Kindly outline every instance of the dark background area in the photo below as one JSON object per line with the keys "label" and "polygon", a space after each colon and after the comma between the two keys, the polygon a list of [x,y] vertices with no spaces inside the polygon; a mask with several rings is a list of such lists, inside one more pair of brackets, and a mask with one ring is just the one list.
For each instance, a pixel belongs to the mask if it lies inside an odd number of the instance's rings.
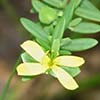
{"label": "dark background area", "polygon": [[[85,65],[81,68],[82,72],[76,78],[80,86],[80,88],[74,91],[69,91],[64,89],[59,83],[59,82],[52,77],[48,75],[42,75],[37,77],[31,81],[26,82],[22,82],[20,76],[19,78],[16,74],[14,77],[10,86],[8,94],[6,100],[100,100],[100,42],[97,46],[87,51],[76,53],[75,54],[83,57],[87,60],[86,61]],[[25,40],[30,38],[30,36],[27,31],[23,28],[19,21],[20,17],[26,17],[35,20],[36,18],[37,17],[30,13],[29,12],[32,6],[31,4],[31,0],[0,0],[0,94],[1,94],[4,87],[16,61],[19,55],[20,55],[21,49],[19,45]],[[94,35],[88,35],[91,37],[96,38],[99,42],[100,40],[100,33],[98,33]],[[100,0],[90,0],[99,8],[100,8]]]}

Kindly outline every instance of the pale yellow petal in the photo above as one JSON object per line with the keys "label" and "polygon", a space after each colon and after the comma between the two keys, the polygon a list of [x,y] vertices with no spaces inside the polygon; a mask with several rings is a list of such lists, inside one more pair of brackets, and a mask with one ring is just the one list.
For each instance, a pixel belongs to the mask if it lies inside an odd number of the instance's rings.
{"label": "pale yellow petal", "polygon": [[48,68],[50,60],[50,58],[46,55],[48,54],[44,55],[43,59],[42,59],[41,63],[43,66],[47,66]]}
{"label": "pale yellow petal", "polygon": [[52,68],[54,69],[52,69],[54,73],[58,79],[59,81],[66,89],[73,90],[77,88],[78,88],[78,84],[76,82],[72,77],[71,75],[70,75],[61,68],[56,66],[54,67]]}
{"label": "pale yellow petal", "polygon": [[22,44],[21,47],[29,54],[36,60],[38,61],[42,61],[41,60],[45,53],[44,52],[40,45],[33,41],[29,40],[28,40]]}
{"label": "pale yellow petal", "polygon": [[55,63],[58,65],[72,67],[76,67],[80,66],[85,63],[85,60],[83,58],[76,56],[59,56],[61,57],[57,57],[55,60]]}
{"label": "pale yellow petal", "polygon": [[20,64],[17,68],[17,71],[18,75],[25,76],[27,76],[38,75],[43,73],[48,69],[44,67],[38,63],[24,63]]}

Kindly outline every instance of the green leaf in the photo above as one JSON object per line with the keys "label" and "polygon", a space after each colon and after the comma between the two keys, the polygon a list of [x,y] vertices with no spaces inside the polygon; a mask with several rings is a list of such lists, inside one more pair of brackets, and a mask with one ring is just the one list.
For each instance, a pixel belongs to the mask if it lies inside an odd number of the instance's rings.
{"label": "green leaf", "polygon": [[74,13],[75,5],[75,1],[73,0],[71,0],[69,4],[66,6],[63,17],[64,17],[66,25],[65,23],[65,28],[66,30],[69,26],[70,22],[72,19]]}
{"label": "green leaf", "polygon": [[52,43],[51,50],[54,51],[53,55],[54,57],[57,56],[58,52],[60,48],[60,45],[61,39],[63,36],[65,26],[65,22],[64,18],[61,18],[58,23],[55,27],[52,37]]}
{"label": "green leaf", "polygon": [[[55,9],[50,7],[44,3],[38,0],[32,0],[32,4],[35,9],[39,14],[39,18],[42,23],[49,24],[53,21],[58,17],[58,10]],[[49,13],[48,14],[48,12],[49,12]]]}
{"label": "green leaf", "polygon": [[68,67],[62,66],[63,69],[67,72],[73,77],[77,76],[80,72],[81,72],[79,67],[74,68],[70,67]]}
{"label": "green leaf", "polygon": [[77,18],[73,19],[70,23],[69,27],[72,27],[78,25],[82,20],[82,18]]}
{"label": "green leaf", "polygon": [[59,8],[64,8],[65,5],[67,1],[65,3],[65,0],[61,1],[63,0],[43,0],[44,2],[54,7]]}
{"label": "green leaf", "polygon": [[71,55],[72,53],[70,51],[62,49],[62,47],[71,43],[72,42],[70,38],[68,36],[67,38],[63,38],[61,41],[60,47],[61,45],[60,54],[61,55]]}
{"label": "green leaf", "polygon": [[63,36],[65,26],[66,22],[65,24],[65,19],[63,18],[61,18],[58,23],[55,27],[54,32],[52,37],[52,41],[56,39],[62,40],[61,39]]}
{"label": "green leaf", "polygon": [[36,77],[34,76],[22,76],[22,80],[23,82],[31,80]]}
{"label": "green leaf", "polygon": [[77,8],[79,6],[82,1],[83,0],[73,0],[75,3],[75,8]]}
{"label": "green leaf", "polygon": [[67,44],[71,43],[71,40],[68,36],[67,38],[63,38],[61,41],[61,47],[65,45],[69,45]]}
{"label": "green leaf", "polygon": [[42,39],[41,38],[48,40],[48,34],[44,32],[42,28],[39,28],[41,27],[37,25],[37,24],[30,20],[26,18],[21,18],[20,20],[22,24],[31,34],[37,38],[38,38]]}
{"label": "green leaf", "polygon": [[45,24],[49,24],[54,21],[57,17],[58,15],[57,14],[57,10],[54,9],[49,7],[42,7],[39,13],[39,18],[41,22]]}
{"label": "green leaf", "polygon": [[91,20],[95,21],[100,22],[100,12],[92,3],[87,0],[84,0],[84,1],[81,6],[82,7],[77,8],[75,12],[75,14],[81,17]]}
{"label": "green leaf", "polygon": [[36,39],[36,40],[44,49],[46,51],[50,50],[50,46],[44,42],[39,39]]}
{"label": "green leaf", "polygon": [[38,0],[32,0],[32,5],[34,9],[38,12],[40,12],[41,9],[46,7],[48,6]]}
{"label": "green leaf", "polygon": [[83,0],[82,5],[81,3],[81,8],[86,8],[90,10],[95,11],[99,13],[100,13],[99,9],[98,9],[92,4],[93,3],[88,0]]}
{"label": "green leaf", "polygon": [[91,34],[96,33],[100,31],[100,25],[93,23],[85,22],[81,22],[81,23],[73,27],[69,27],[70,30],[74,32],[77,32],[83,34]]}
{"label": "green leaf", "polygon": [[27,53],[25,52],[21,54],[22,61],[25,62],[36,62],[36,60]]}
{"label": "green leaf", "polygon": [[49,46],[49,44],[48,33],[46,33],[45,30],[44,32],[42,28],[41,28],[36,24],[30,20],[25,18],[21,18],[21,20],[20,20],[23,26],[36,38],[42,41],[44,44]]}
{"label": "green leaf", "polygon": [[53,54],[53,57],[56,57],[58,54],[60,47],[60,40],[59,39],[55,39],[55,41],[54,39],[52,45],[51,50]]}
{"label": "green leaf", "polygon": [[65,55],[63,56],[67,55],[71,55],[72,53],[70,51],[66,50],[62,49],[64,50],[60,50],[60,55]]}
{"label": "green leaf", "polygon": [[73,39],[71,43],[62,47],[61,49],[64,49],[70,51],[81,51],[89,49],[97,45],[98,41],[94,39],[90,38],[80,38],[78,39]]}
{"label": "green leaf", "polygon": [[47,26],[44,27],[44,30],[48,33],[49,33],[50,36],[53,32],[54,31],[54,27],[52,23],[51,25]]}

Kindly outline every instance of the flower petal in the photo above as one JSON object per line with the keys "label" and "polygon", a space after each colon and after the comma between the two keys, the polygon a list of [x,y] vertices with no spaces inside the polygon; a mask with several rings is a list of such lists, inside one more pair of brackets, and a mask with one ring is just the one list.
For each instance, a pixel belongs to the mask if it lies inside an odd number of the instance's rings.
{"label": "flower petal", "polygon": [[80,66],[85,63],[85,60],[83,58],[75,56],[60,56],[59,58],[58,56],[55,60],[55,63],[58,65],[72,67],[76,67]]}
{"label": "flower petal", "polygon": [[40,45],[33,41],[29,40],[28,40],[24,42],[21,46],[26,52],[32,56],[35,60],[40,61],[41,61],[41,60],[45,53],[44,52]]}
{"label": "flower petal", "polygon": [[48,68],[44,67],[38,63],[24,63],[20,64],[17,68],[18,75],[25,76],[31,76],[40,74],[44,73],[47,69]]}
{"label": "flower petal", "polygon": [[62,68],[55,66],[56,67],[52,67],[54,68],[52,69],[54,73],[58,79],[59,81],[66,89],[73,90],[79,87],[78,86],[78,85],[72,77],[72,76],[63,70]]}

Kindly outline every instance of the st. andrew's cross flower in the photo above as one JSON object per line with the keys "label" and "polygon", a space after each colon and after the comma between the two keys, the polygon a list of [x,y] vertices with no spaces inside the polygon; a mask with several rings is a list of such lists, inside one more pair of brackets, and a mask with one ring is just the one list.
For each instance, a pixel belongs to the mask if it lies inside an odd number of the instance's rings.
{"label": "st. andrew's cross flower", "polygon": [[85,62],[83,58],[75,56],[61,56],[57,57],[53,60],[51,60],[49,56],[48,57],[47,53],[45,53],[40,45],[33,41],[29,40],[28,40],[22,44],[21,47],[30,55],[37,61],[39,62],[35,63],[33,62],[31,63],[25,62],[19,65],[17,68],[18,75],[23,76],[32,76],[41,74],[46,73],[47,70],[50,69],[51,69],[56,76],[56,77],[59,81],[66,89],[73,90],[79,87],[78,86],[78,85],[71,75],[64,70],[61,66],[72,67],[81,66]]}

